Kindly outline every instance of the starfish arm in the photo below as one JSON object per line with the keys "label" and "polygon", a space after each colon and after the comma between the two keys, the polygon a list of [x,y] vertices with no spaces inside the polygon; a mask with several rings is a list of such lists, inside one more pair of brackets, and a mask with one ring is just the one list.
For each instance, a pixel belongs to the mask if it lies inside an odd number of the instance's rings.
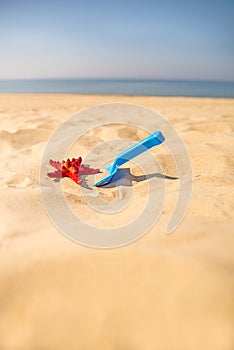
{"label": "starfish arm", "polygon": [[100,169],[94,169],[89,167],[82,164],[79,169],[79,174],[81,175],[85,175],[96,174],[100,172]]}
{"label": "starfish arm", "polygon": [[48,177],[53,178],[62,178],[62,172],[59,170],[57,170],[53,172],[48,172],[47,175]]}
{"label": "starfish arm", "polygon": [[58,161],[55,161],[51,159],[49,160],[49,164],[55,168],[55,169],[60,170],[62,169],[62,163]]}

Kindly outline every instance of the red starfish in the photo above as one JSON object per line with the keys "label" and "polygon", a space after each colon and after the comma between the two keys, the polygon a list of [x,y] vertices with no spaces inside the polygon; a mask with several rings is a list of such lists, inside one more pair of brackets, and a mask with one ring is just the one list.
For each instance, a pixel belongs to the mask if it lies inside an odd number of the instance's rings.
{"label": "red starfish", "polygon": [[97,169],[93,169],[89,167],[82,164],[82,158],[80,157],[76,159],[74,158],[73,157],[71,161],[69,158],[65,161],[63,160],[62,162],[51,160],[48,162],[56,169],[58,169],[56,171],[47,173],[47,176],[51,178],[59,178],[68,177],[70,178],[77,183],[80,184],[82,183],[82,179],[79,178],[80,175],[84,175],[95,174],[99,172],[101,170]]}

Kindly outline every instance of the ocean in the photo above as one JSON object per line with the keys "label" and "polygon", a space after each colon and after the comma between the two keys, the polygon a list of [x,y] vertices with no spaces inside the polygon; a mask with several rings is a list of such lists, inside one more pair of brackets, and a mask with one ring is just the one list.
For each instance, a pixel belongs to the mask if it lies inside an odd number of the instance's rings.
{"label": "ocean", "polygon": [[151,80],[107,79],[35,79],[31,80],[0,80],[0,93],[61,93],[94,94],[136,95],[153,96],[178,96],[228,98],[234,98],[234,82],[196,81],[162,80]]}

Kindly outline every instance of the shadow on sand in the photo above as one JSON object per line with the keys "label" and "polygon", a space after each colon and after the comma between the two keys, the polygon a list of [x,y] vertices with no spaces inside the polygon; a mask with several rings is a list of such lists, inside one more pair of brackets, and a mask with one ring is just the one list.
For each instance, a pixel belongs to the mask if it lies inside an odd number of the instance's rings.
{"label": "shadow on sand", "polygon": [[[107,184],[99,187],[106,188],[112,188],[120,186],[125,186],[129,187],[133,186],[133,181],[138,182],[144,181],[153,178],[158,178],[172,180],[178,180],[178,177],[173,177],[161,174],[162,173],[154,173],[146,175],[140,175],[136,176],[132,174],[131,175],[130,168],[120,168],[122,169],[118,169],[117,173],[114,175],[110,183]],[[92,190],[92,187],[89,186],[86,179],[88,175],[84,175],[86,176],[82,176],[83,184],[82,182],[81,186],[87,189]],[[54,179],[54,182],[58,182],[62,179]]]}
{"label": "shadow on sand", "polygon": [[[132,174],[131,175],[130,168],[120,168],[122,169],[118,169],[117,173],[114,175],[110,183],[107,184],[99,187],[106,188],[111,188],[119,186],[129,186],[127,187],[133,186],[133,181],[138,182],[144,181],[153,178],[158,178],[172,180],[176,180],[179,178],[165,175],[158,173],[154,173],[146,175],[140,175],[136,176]],[[83,187],[89,188],[88,187],[84,180]]]}

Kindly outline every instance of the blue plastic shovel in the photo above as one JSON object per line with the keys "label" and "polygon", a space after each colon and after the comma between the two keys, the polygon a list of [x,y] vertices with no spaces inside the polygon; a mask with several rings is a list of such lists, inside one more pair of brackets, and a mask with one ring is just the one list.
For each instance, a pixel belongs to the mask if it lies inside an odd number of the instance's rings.
{"label": "blue plastic shovel", "polygon": [[146,138],[132,146],[126,150],[122,152],[115,158],[114,162],[106,166],[104,169],[106,169],[110,174],[104,178],[94,184],[94,186],[101,186],[106,184],[110,182],[112,178],[117,171],[119,166],[120,166],[132,159],[136,157],[140,154],[155,146],[160,145],[165,139],[161,132],[157,131],[152,134]]}

